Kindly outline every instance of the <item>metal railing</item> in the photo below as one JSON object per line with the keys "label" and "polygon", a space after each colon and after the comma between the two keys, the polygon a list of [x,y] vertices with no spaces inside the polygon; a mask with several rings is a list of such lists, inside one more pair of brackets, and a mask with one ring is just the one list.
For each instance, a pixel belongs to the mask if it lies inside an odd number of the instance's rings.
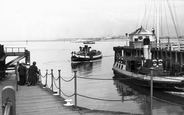
{"label": "metal railing", "polygon": [[[180,43],[173,43],[175,42],[171,43],[157,43],[151,42],[149,46],[151,48],[157,48],[157,47],[161,49],[162,49],[173,50],[171,51],[176,50],[184,50],[184,44]],[[130,46],[134,48],[140,48],[138,49],[143,48],[143,42],[130,42]]]}
{"label": "metal railing", "polygon": [[27,47],[5,47],[4,50],[6,52],[25,52],[26,48]]}
{"label": "metal railing", "polygon": [[13,87],[11,86],[7,86],[3,88],[2,95],[2,115],[16,115],[16,107],[15,104],[16,106],[15,101],[15,91]]}

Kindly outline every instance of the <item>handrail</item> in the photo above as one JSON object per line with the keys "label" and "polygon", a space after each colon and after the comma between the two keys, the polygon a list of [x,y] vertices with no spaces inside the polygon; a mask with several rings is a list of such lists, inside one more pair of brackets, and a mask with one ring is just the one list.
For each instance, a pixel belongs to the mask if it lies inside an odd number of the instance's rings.
{"label": "handrail", "polygon": [[3,88],[2,95],[2,115],[16,115],[16,110],[15,103],[16,105],[15,98],[15,91],[13,87],[11,86],[7,86]]}
{"label": "handrail", "polygon": [[5,47],[5,52],[25,52],[26,48],[27,47]]}
{"label": "handrail", "polygon": [[5,106],[4,115],[12,115],[10,114],[11,112],[12,103],[11,102],[7,102],[7,104]]}

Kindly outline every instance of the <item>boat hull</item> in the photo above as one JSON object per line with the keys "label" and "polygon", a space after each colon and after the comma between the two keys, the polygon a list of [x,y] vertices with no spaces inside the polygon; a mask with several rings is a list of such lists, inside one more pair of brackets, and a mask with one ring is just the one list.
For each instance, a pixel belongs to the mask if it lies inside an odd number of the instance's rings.
{"label": "boat hull", "polygon": [[[164,91],[171,91],[180,92],[184,92],[184,82],[173,82],[157,81],[153,81],[153,87],[155,90]],[[126,79],[126,81],[136,85],[148,88],[150,88],[151,84],[150,86],[151,83],[150,80],[147,79],[147,80],[136,77],[131,76],[126,74],[126,73],[118,71],[119,70],[113,69],[114,74],[121,79]]]}
{"label": "boat hull", "polygon": [[75,55],[71,57],[71,60],[74,61],[82,62],[86,61],[90,61],[97,60],[102,58],[102,55],[90,56],[85,56]]}
{"label": "boat hull", "polygon": [[[183,95],[176,95],[178,94],[182,94],[183,92],[182,93],[178,92],[178,93],[176,92],[172,93],[164,91],[153,90],[154,94],[153,92],[153,98],[156,99],[169,102],[179,105],[182,105],[180,106],[184,105],[184,100]],[[128,80],[118,80],[119,78],[115,76],[112,78],[117,81],[115,82],[118,82],[119,85],[124,85],[122,84],[128,85],[125,88],[122,86],[118,87],[119,88],[123,88],[118,91],[132,91],[132,95],[134,91],[138,91],[141,94],[148,96],[150,96],[150,89],[143,87],[140,86],[140,87],[136,85],[129,82],[126,81]],[[132,88],[132,90],[128,90],[125,89],[128,86],[130,87],[128,88]],[[127,94],[126,92],[122,92],[124,93],[120,93],[123,94]],[[123,90],[124,88],[125,90]]]}

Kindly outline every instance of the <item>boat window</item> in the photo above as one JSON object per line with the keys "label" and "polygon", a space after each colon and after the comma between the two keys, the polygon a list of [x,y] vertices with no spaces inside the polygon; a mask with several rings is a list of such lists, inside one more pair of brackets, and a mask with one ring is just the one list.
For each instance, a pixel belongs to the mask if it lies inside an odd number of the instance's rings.
{"label": "boat window", "polygon": [[140,36],[139,35],[138,40],[142,40],[143,38],[144,37]]}
{"label": "boat window", "polygon": [[123,69],[123,65],[122,63],[121,69]]}

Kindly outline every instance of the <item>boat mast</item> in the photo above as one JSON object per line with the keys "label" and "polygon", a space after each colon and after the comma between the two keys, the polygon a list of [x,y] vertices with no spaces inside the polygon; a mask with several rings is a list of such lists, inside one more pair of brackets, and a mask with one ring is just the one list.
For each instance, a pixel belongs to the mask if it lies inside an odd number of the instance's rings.
{"label": "boat mast", "polygon": [[157,48],[159,48],[159,36],[160,38],[159,33],[159,18],[160,20],[159,15],[159,9],[160,11],[159,4],[160,0],[157,0],[157,37],[156,41],[157,45]]}

